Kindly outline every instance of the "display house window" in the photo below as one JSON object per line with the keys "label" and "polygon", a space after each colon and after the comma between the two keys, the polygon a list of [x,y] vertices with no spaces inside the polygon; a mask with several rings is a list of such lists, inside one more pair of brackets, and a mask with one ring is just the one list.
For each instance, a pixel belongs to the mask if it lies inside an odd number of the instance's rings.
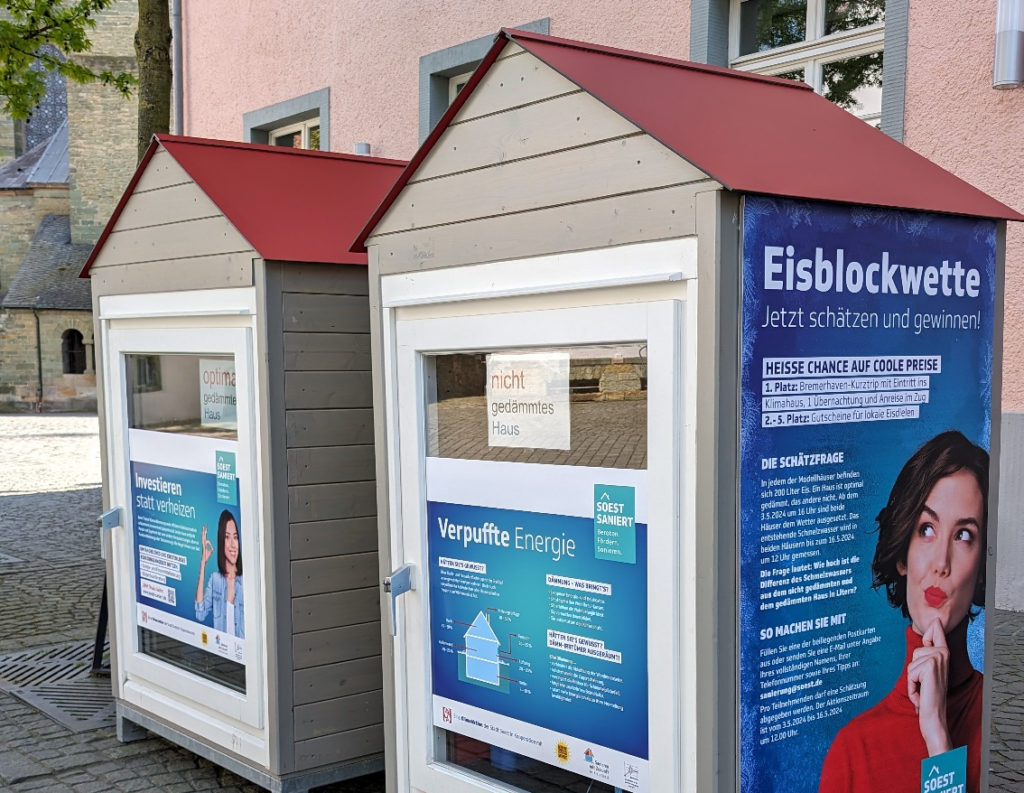
{"label": "display house window", "polygon": [[735,68],[802,81],[833,102],[875,126],[880,125],[882,110],[883,47],[886,0],[731,0],[730,65]]}

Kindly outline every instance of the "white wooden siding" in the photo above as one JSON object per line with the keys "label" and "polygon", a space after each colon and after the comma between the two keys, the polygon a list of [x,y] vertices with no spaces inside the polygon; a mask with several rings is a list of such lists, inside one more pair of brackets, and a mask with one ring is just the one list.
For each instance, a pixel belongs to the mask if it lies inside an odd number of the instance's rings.
{"label": "white wooden siding", "polygon": [[95,285],[108,294],[252,285],[252,260],[259,255],[210,199],[166,150],[160,149],[152,157],[106,240],[91,269]]}
{"label": "white wooden siding", "polygon": [[678,237],[695,234],[694,203],[696,193],[719,188],[706,174],[517,46],[518,53],[503,56],[494,64],[375,229],[367,244],[378,246],[379,271],[383,274]]}

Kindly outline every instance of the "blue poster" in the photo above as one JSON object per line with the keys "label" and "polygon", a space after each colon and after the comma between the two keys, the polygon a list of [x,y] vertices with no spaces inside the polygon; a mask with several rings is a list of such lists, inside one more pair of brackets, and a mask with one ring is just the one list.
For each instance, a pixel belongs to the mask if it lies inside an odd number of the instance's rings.
{"label": "blue poster", "polygon": [[[647,613],[647,525],[622,512],[622,503],[632,504],[633,488],[592,483],[579,494],[595,510],[586,517],[433,501],[427,502],[431,672],[436,724],[521,754],[632,790],[643,790],[648,754]],[[629,531],[629,558],[601,551],[595,524],[603,527],[613,493],[621,520],[614,528],[619,537]]]}
{"label": "blue poster", "polygon": [[913,793],[922,789],[922,760],[964,746],[967,756],[967,791],[979,790],[983,666],[982,647],[995,286],[996,223],[986,220],[748,196],[744,205],[743,230],[740,582],[740,764],[742,793],[836,793],[840,791]]}
{"label": "blue poster", "polygon": [[[235,442],[132,430],[130,466],[137,618],[140,626],[242,664],[245,660],[245,637],[241,523],[238,505],[239,486],[235,471]],[[183,460],[191,460],[188,467],[182,467]]]}

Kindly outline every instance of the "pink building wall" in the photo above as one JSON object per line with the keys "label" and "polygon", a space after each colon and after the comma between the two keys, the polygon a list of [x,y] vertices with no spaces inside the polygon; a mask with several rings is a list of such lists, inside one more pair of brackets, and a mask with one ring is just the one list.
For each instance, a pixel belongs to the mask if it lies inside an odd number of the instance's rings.
{"label": "pink building wall", "polygon": [[[645,0],[524,0],[511,13],[501,0],[430,3],[420,0],[383,0],[375,5],[348,0],[299,0],[275,4],[253,0],[183,0],[185,135],[241,140],[242,114],[330,86],[330,149],[351,152],[356,141],[369,142],[376,157],[410,158],[418,146],[419,56],[495,33],[501,27],[549,17],[551,34],[675,57],[689,57],[689,9],[687,4]],[[1016,209],[1024,212],[1024,88],[1002,92],[991,88],[996,0],[978,0],[968,11],[958,3],[910,2],[904,143]],[[1003,411],[1024,412],[1024,224],[1010,223],[1007,234],[1006,322],[1004,338]]]}
{"label": "pink building wall", "polygon": [[472,2],[388,0],[368,4],[349,0],[295,0],[275,4],[259,1],[183,0],[185,76],[185,135],[241,140],[243,113],[329,86],[331,90],[330,140],[333,151],[352,152],[354,142],[370,142],[373,156],[409,159],[418,147],[419,57],[496,32],[503,26],[512,26],[547,17],[551,19],[551,34],[677,57],[687,57],[689,48],[689,9],[685,3],[652,3],[639,0],[527,0],[511,5],[499,0],[476,0]]}
{"label": "pink building wall", "polygon": [[[236,140],[243,139],[243,114],[330,87],[330,149],[351,153],[356,142],[370,142],[373,156],[404,158],[413,156],[419,141],[419,57],[498,32],[499,27],[550,18],[550,34],[680,58],[689,57],[690,3],[661,0],[527,0],[513,5],[497,0],[382,0],[375,4],[344,0],[296,0],[275,4],[260,0],[183,0],[185,134]],[[992,88],[996,0],[963,3],[910,0],[904,126],[905,144],[1017,210],[1024,211],[1024,87],[1002,92]],[[1002,447],[997,467],[1001,476],[997,606],[1024,610],[1024,577],[1018,575],[1024,549],[1024,493],[1017,483],[1024,477],[1024,223],[1007,224],[1002,416],[992,417],[1001,425]]]}
{"label": "pink building wall", "polygon": [[[911,3],[907,60],[908,64],[904,142],[913,149],[1015,209],[1024,212],[1024,87],[1004,91],[992,89],[996,0],[977,0],[968,7],[957,3]],[[1024,223],[1007,223],[1003,389],[1003,411],[1024,412]]]}

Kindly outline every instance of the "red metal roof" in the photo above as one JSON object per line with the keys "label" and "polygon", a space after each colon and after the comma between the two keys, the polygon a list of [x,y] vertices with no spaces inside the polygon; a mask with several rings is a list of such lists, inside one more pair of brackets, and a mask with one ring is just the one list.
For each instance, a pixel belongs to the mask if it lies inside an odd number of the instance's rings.
{"label": "red metal roof", "polygon": [[366,254],[350,251],[351,241],[406,166],[405,161],[168,135],[156,135],[81,272],[85,278],[157,149],[163,147],[198,185],[261,256],[268,260],[366,265]]}
{"label": "red metal roof", "polygon": [[513,41],[729,189],[736,191],[1024,221],[1023,216],[820,96],[803,83],[508,29],[502,30],[476,73],[431,133],[357,239],[354,249],[361,251],[368,236],[508,42]]}

